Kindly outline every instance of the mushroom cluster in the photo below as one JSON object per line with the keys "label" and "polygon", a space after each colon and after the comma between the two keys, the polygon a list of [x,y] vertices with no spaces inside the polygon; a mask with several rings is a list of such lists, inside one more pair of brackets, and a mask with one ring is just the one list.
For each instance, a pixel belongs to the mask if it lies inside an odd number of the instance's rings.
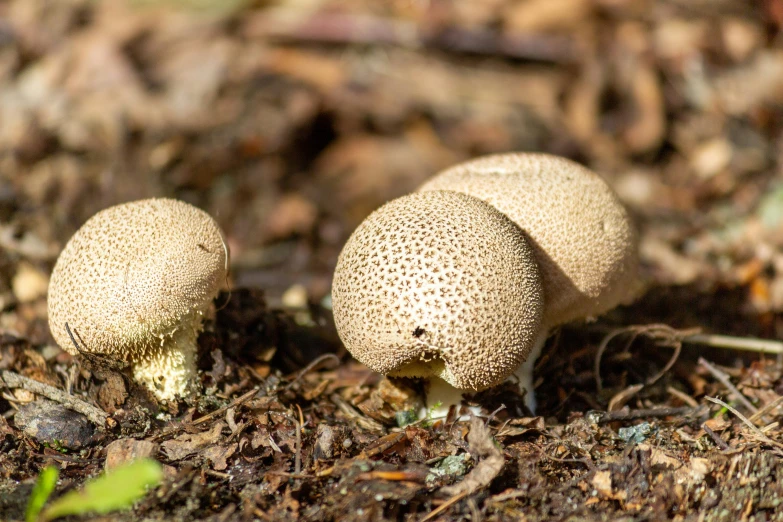
{"label": "mushroom cluster", "polygon": [[637,278],[637,237],[626,210],[609,187],[597,174],[569,160],[549,155],[513,153],[483,157],[442,171],[423,185],[418,192],[393,200],[372,213],[350,237],[338,259],[333,285],[333,310],[339,335],[353,356],[374,370],[388,375],[429,378],[428,408],[441,404],[437,414],[460,402],[462,391],[475,392],[494,386],[515,373],[530,409],[536,408],[532,387],[532,367],[551,329],[565,322],[596,316],[636,297],[639,289]]}
{"label": "mushroom cluster", "polygon": [[227,277],[228,251],[219,227],[207,213],[189,204],[171,199],[157,198],[132,202],[107,208],[90,218],[71,238],[58,258],[51,276],[48,298],[49,326],[55,341],[69,353],[87,352],[130,363],[135,380],[147,386],[160,400],[169,400],[190,394],[196,372],[197,336],[202,327],[202,320]]}

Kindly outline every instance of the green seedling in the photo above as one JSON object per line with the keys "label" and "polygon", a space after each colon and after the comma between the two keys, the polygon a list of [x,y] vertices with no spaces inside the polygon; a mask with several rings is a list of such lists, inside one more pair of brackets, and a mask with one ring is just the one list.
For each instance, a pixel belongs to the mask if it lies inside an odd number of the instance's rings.
{"label": "green seedling", "polygon": [[87,482],[82,489],[69,492],[57,499],[44,509],[42,509],[54,489],[58,475],[57,469],[51,466],[44,469],[40,475],[31,495],[26,514],[26,522],[44,522],[68,515],[80,515],[90,513],[103,514],[130,508],[147,493],[148,489],[157,486],[163,478],[162,466],[156,461],[151,459],[141,459],[101,475]]}
{"label": "green seedling", "polygon": [[25,514],[25,518],[26,522],[36,522],[43,507],[51,494],[54,490],[59,476],[59,469],[53,466],[47,466],[40,473],[32,491]]}

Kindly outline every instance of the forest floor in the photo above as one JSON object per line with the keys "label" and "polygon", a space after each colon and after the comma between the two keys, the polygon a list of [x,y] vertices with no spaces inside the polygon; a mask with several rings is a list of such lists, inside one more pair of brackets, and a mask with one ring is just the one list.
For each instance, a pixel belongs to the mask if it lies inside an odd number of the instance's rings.
{"label": "forest floor", "polygon": [[[0,520],[21,520],[35,479],[47,464],[62,469],[55,496],[72,489],[111,466],[147,454],[164,464],[165,482],[131,509],[103,520],[342,520],[633,520],[744,521],[783,520],[783,354],[783,240],[783,1],[673,0],[456,0],[159,2],[11,0],[0,4],[0,377]],[[483,418],[427,420],[400,427],[400,414],[418,399],[421,383],[386,380],[352,360],[335,334],[328,305],[331,276],[341,245],[359,222],[383,202],[413,190],[437,170],[477,155],[510,150],[548,152],[574,158],[603,174],[638,222],[647,291],[635,302],[591,323],[568,325],[552,336],[536,369],[537,416],[531,416],[511,386],[474,397],[487,413]],[[54,345],[47,326],[46,291],[50,270],[67,239],[93,213],[112,204],[150,196],[178,197],[211,212],[226,233],[232,254],[232,291],[199,338],[202,394],[175,404],[159,404],[120,371],[71,356]],[[103,426],[33,393],[19,376],[50,385],[75,402],[97,406],[109,419]],[[745,348],[762,338],[768,353],[707,347],[694,332],[735,336]]]}

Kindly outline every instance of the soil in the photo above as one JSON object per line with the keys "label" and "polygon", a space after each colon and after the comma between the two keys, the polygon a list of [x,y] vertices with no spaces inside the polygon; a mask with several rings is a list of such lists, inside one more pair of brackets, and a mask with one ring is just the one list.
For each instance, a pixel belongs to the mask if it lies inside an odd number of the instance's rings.
{"label": "soil", "polygon": [[[166,480],[131,510],[91,520],[327,520],[628,520],[747,521],[783,520],[783,356],[751,350],[727,350],[694,342],[694,331],[733,336],[747,349],[758,338],[771,340],[766,349],[781,352],[783,308],[783,1],[457,0],[270,2],[11,0],[0,4],[0,377],[0,441],[0,520],[21,520],[35,479],[47,464],[62,469],[55,496],[132,457],[151,456],[164,464]],[[537,416],[530,414],[513,385],[484,392],[470,399],[486,411],[482,418],[401,422],[420,399],[422,382],[383,379],[350,358],[335,333],[328,298],[332,272],[342,244],[358,223],[383,202],[413,190],[432,173],[469,157],[508,150],[550,152],[587,164],[606,178],[638,222],[646,290],[636,302],[589,323],[566,325],[551,337],[536,370]],[[152,196],[178,197],[210,212],[225,231],[232,254],[231,292],[223,293],[199,340],[200,395],[162,405],[129,379],[126,370],[93,358],[73,357],[56,346],[47,330],[46,295],[49,273],[65,242],[90,215],[112,204]],[[44,398],[40,383],[60,392]]]}

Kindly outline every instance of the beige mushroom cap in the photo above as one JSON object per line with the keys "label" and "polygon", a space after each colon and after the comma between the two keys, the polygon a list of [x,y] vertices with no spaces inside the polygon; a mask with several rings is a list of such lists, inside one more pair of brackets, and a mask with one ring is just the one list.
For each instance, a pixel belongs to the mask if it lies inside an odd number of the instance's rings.
{"label": "beige mushroom cap", "polygon": [[638,293],[638,255],[637,234],[624,207],[603,179],[585,167],[564,158],[542,154],[511,153],[483,157],[457,165],[439,173],[421,187],[419,191],[440,190],[456,190],[484,200],[502,212],[526,232],[541,270],[546,303],[543,325],[548,328],[576,319],[596,316],[618,305],[634,299]]}
{"label": "beige mushroom cap", "polygon": [[201,328],[202,317],[225,281],[227,269],[227,250],[219,227],[206,212],[181,201],[160,198],[136,201],[107,208],[90,218],[71,238],[57,260],[51,277],[48,298],[49,325],[53,336],[61,347],[73,354],[78,353],[65,328],[66,321],[72,332],[77,331],[85,351],[104,354],[130,362],[134,367],[134,376],[152,388],[161,399],[187,394],[188,382],[195,372],[196,337]]}
{"label": "beige mushroom cap", "polygon": [[389,375],[416,377],[438,376],[457,388],[477,391],[497,384],[514,372],[531,350],[539,332],[543,303],[540,276],[530,248],[518,227],[494,208],[476,198],[450,191],[435,191],[408,195],[389,202],[370,215],[352,234],[339,257],[332,289],[333,312],[339,335],[352,355],[373,370]]}

